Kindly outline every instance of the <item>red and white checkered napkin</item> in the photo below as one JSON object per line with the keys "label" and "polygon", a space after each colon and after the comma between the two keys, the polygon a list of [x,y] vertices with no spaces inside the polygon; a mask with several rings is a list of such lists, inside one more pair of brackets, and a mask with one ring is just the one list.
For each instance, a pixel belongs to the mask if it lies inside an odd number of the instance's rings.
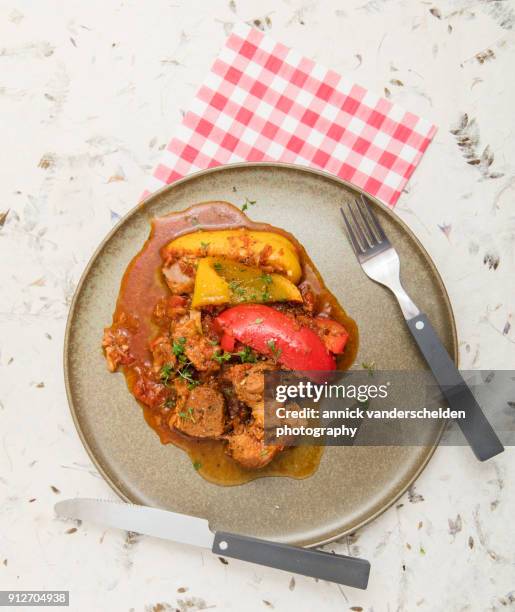
{"label": "red and white checkered napkin", "polygon": [[298,164],[324,170],[353,183],[391,206],[395,205],[403,188],[413,172],[436,131],[436,127],[427,121],[345,79],[335,72],[320,65],[244,24],[239,24],[234,28],[165,152],[163,159],[155,170],[146,195],[190,173],[223,164],[246,161],[274,161]]}

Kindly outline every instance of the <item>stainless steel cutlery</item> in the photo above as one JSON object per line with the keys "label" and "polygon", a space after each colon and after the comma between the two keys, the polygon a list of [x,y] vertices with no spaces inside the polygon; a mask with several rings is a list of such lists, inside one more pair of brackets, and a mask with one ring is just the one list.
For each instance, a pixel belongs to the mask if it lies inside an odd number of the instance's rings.
{"label": "stainless steel cutlery", "polygon": [[465,411],[466,419],[457,419],[457,423],[478,459],[484,461],[502,452],[504,448],[439,338],[426,315],[422,313],[403,288],[400,277],[400,262],[398,254],[388,239],[375,214],[363,195],[341,210],[349,239],[358,261],[366,275],[374,281],[387,287],[396,297],[409,329],[434,376],[451,409]]}
{"label": "stainless steel cutlery", "polygon": [[366,590],[370,569],[370,563],[363,559],[330,553],[319,550],[302,548],[242,535],[218,531],[214,533],[210,530],[208,521],[204,519],[150,507],[128,504],[121,502],[78,498],[61,501],[55,505],[55,511],[59,517],[89,521],[120,529],[210,549],[215,554],[334,582]]}

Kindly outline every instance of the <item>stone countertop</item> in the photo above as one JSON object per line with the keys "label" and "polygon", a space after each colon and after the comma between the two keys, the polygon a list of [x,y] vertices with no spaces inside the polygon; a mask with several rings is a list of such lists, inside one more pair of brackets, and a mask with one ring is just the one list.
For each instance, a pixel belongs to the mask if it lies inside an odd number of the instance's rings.
{"label": "stone countertop", "polygon": [[207,552],[84,524],[76,526],[53,519],[52,503],[70,496],[114,497],[91,464],[80,442],[67,409],[61,363],[66,316],[75,285],[93,250],[112,225],[135,204],[153,167],[232,25],[238,20],[249,21],[289,45],[438,124],[440,130],[396,208],[430,253],[445,280],[456,316],[462,368],[513,368],[515,361],[515,236],[514,41],[515,3],[511,0],[347,0],[261,0],[188,0],[48,2],[0,1],[0,110],[2,121],[0,240],[2,289],[0,296],[0,589],[70,589],[72,610],[275,610],[429,610],[515,610],[514,449],[483,465],[476,462],[468,448],[440,448],[415,485],[398,503],[367,527],[325,548],[370,558],[374,569],[367,593],[234,561],[224,562]]}

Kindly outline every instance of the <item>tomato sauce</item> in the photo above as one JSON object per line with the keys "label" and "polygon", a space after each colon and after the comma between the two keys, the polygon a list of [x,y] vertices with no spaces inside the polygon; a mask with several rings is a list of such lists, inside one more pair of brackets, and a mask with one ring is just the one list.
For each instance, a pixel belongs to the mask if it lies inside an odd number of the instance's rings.
{"label": "tomato sauce", "polygon": [[[153,219],[151,223],[151,232],[141,251],[137,254],[126,269],[121,284],[111,329],[118,329],[126,336],[132,362],[121,367],[132,394],[143,370],[151,367],[152,358],[148,345],[160,329],[152,318],[156,303],[170,294],[161,272],[162,261],[160,252],[165,245],[182,234],[205,230],[240,228],[280,233],[292,242],[298,250],[303,274],[301,282],[306,283],[315,297],[315,314],[323,313],[344,325],[350,335],[343,354],[337,357],[337,367],[341,370],[348,369],[354,361],[358,346],[358,332],[356,324],[345,312],[324,284],[320,275],[302,245],[288,232],[264,223],[256,223],[247,218],[238,208],[227,202],[205,202],[191,207],[184,211]],[[221,440],[200,440],[187,437],[168,426],[169,410],[165,406],[151,407],[141,403],[146,421],[159,436],[162,443],[172,443],[187,452],[200,475],[211,482],[222,485],[240,484],[263,476],[286,476],[294,478],[304,478],[313,474],[318,467],[323,451],[323,447],[301,446],[287,449],[279,454],[264,468],[253,470],[245,469],[225,453],[225,442]]]}

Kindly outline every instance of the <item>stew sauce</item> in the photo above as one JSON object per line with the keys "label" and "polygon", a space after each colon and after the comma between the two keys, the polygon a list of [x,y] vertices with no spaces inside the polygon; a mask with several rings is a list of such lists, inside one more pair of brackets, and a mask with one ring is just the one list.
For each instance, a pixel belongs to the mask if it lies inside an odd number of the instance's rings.
{"label": "stew sauce", "polygon": [[[153,219],[149,237],[141,250],[130,263],[123,277],[113,318],[112,328],[124,334],[134,361],[129,365],[122,366],[129,390],[133,391],[142,366],[150,366],[152,359],[148,344],[156,335],[159,329],[153,319],[153,311],[158,300],[170,294],[161,272],[162,262],[160,252],[165,245],[182,234],[204,230],[228,229],[242,227],[254,230],[272,231],[283,235],[297,247],[303,272],[301,282],[307,285],[316,298],[315,314],[324,313],[344,325],[350,335],[344,353],[337,358],[337,368],[341,370],[348,369],[354,361],[358,346],[358,332],[356,324],[345,312],[324,284],[323,280],[302,245],[288,232],[270,225],[251,221],[237,208],[230,203],[214,201],[195,205],[184,211]],[[207,480],[220,485],[237,485],[263,476],[288,476],[294,478],[304,478],[313,474],[318,467],[323,451],[322,447],[301,446],[287,449],[280,453],[264,468],[253,470],[245,469],[224,452],[224,440],[201,440],[190,438],[168,427],[169,409],[163,406],[154,409],[141,403],[146,421],[158,435],[163,444],[172,443],[187,452],[199,474]]]}

